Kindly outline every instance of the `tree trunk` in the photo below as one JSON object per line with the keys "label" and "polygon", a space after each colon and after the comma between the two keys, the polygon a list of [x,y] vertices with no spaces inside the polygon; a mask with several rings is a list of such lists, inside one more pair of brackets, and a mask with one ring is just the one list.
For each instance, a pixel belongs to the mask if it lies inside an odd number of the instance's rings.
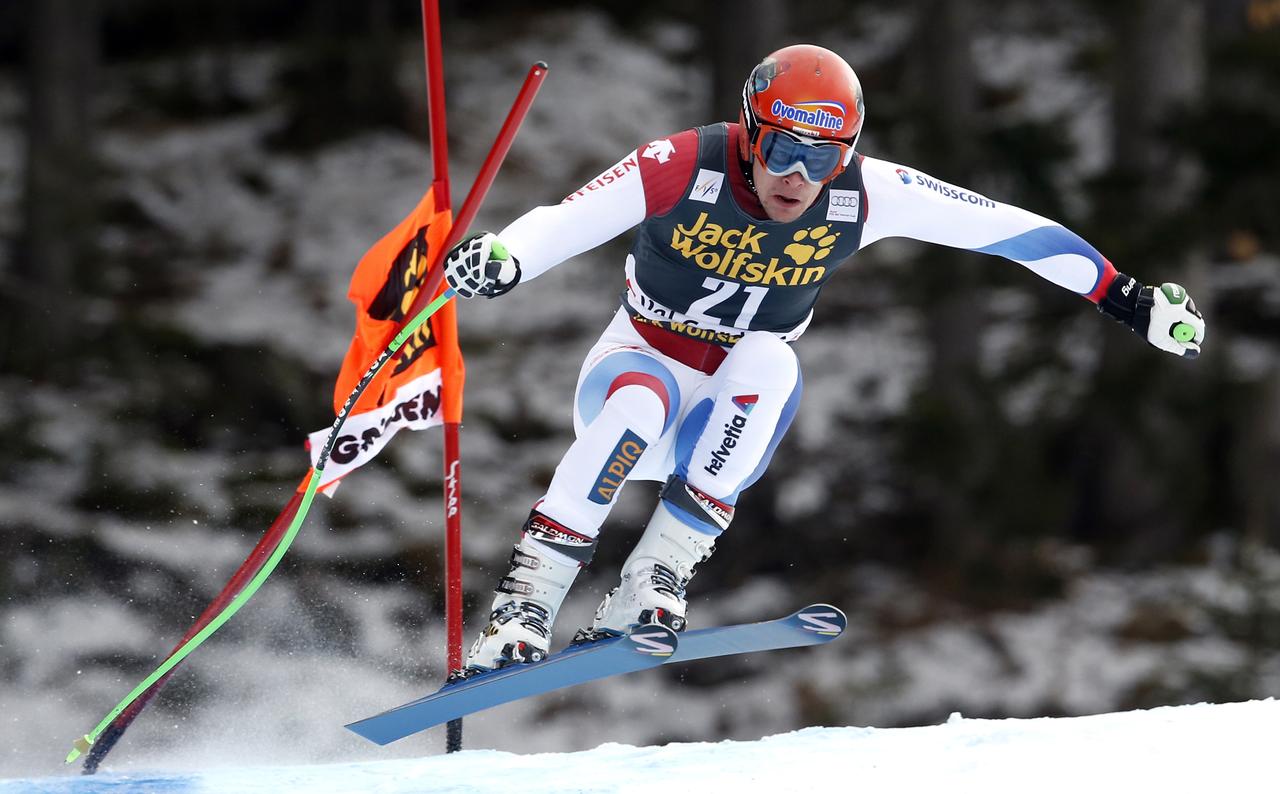
{"label": "tree trunk", "polygon": [[[918,417],[945,449],[922,447],[923,459],[914,460],[912,496],[927,514],[932,546],[931,557],[945,560],[956,575],[983,557],[991,542],[986,529],[977,525],[976,517],[981,513],[971,501],[983,479],[991,474],[994,450],[990,433],[990,413],[980,387],[979,348],[985,325],[977,289],[975,255],[948,249],[932,248],[925,250],[913,268],[913,286],[923,300],[923,320],[929,353],[929,372],[916,406]],[[972,186],[977,138],[977,79],[971,48],[975,29],[971,4],[937,0],[920,0],[913,51],[921,55],[909,72],[921,166],[946,181]]]}
{"label": "tree trunk", "polygon": [[[970,4],[938,0],[923,0],[916,34],[920,52],[929,54],[920,59],[915,77],[918,86],[920,130],[927,131],[926,159],[939,164],[939,178],[967,186],[975,175],[974,163],[977,147],[977,80],[970,46],[975,30]],[[925,317],[931,353],[930,374],[934,386],[952,402],[959,418],[981,420],[974,382],[982,329],[974,291],[977,278],[971,256],[953,251],[930,250],[921,269],[922,285],[936,301]]]}
{"label": "tree trunk", "polygon": [[93,268],[95,219],[94,182],[90,105],[97,54],[97,4],[92,0],[41,0],[28,8],[26,45],[28,66],[27,88],[28,130],[24,227],[16,258],[14,282],[6,290],[5,355],[14,371],[32,374],[63,361],[75,346],[77,321],[83,289],[81,279]]}
{"label": "tree trunk", "polygon": [[1179,153],[1169,140],[1184,108],[1192,108],[1204,92],[1206,64],[1204,37],[1205,17],[1203,4],[1174,0],[1140,0],[1119,5],[1116,75],[1113,120],[1114,161],[1138,177],[1138,211],[1154,217],[1164,216],[1186,207],[1197,186],[1197,165]]}
{"label": "tree trunk", "polygon": [[782,0],[716,0],[705,5],[702,19],[703,39],[711,56],[712,76],[712,89],[709,121],[736,121],[741,107],[743,85],[753,67],[769,53],[790,43],[787,30],[787,9]]}
{"label": "tree trunk", "polygon": [[[1115,58],[1112,82],[1112,181],[1101,221],[1112,228],[1118,244],[1112,255],[1119,269],[1150,285],[1174,280],[1186,285],[1202,309],[1211,305],[1205,252],[1180,244],[1171,245],[1193,203],[1200,179],[1198,162],[1175,144],[1177,125],[1203,96],[1206,66],[1204,5],[1176,0],[1138,0],[1109,8]],[[1078,527],[1083,535],[1125,539],[1127,559],[1140,562],[1158,557],[1184,540],[1194,514],[1186,503],[1196,484],[1178,482],[1177,470],[1196,463],[1180,456],[1194,456],[1195,415],[1172,415],[1169,395],[1202,386],[1208,372],[1201,365],[1175,370],[1154,359],[1167,354],[1114,334],[1105,348],[1098,377],[1097,404],[1087,412],[1080,443],[1085,452],[1077,463],[1080,483]]]}

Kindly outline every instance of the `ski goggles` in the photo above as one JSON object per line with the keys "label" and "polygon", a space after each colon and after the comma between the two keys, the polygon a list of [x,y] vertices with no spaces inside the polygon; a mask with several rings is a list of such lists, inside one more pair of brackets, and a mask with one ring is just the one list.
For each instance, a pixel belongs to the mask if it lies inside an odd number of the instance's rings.
{"label": "ski goggles", "polygon": [[760,125],[752,145],[752,152],[772,175],[783,176],[798,172],[811,183],[820,184],[830,180],[844,169],[851,159],[853,148],[850,144],[838,141],[809,139],[775,127]]}

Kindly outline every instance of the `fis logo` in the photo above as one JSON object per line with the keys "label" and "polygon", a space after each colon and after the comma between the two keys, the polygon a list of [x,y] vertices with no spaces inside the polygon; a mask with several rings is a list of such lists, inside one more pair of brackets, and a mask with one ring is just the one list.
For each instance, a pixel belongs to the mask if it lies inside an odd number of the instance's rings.
{"label": "fis logo", "polygon": [[594,503],[604,505],[609,504],[648,445],[632,431],[626,430],[600,472],[588,498]]}
{"label": "fis logo", "polygon": [[716,204],[723,183],[724,173],[705,169],[700,169],[690,196],[690,200],[712,204]]}

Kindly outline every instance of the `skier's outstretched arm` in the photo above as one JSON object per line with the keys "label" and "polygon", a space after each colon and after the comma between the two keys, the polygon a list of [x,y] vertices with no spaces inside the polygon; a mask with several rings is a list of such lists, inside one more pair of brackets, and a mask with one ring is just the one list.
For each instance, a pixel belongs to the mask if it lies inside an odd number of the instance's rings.
{"label": "skier's outstretched arm", "polygon": [[446,277],[451,287],[464,299],[480,295],[491,298],[508,292],[518,283],[527,282],[567,259],[598,246],[636,225],[644,219],[645,199],[637,161],[637,151],[632,152],[558,205],[536,207],[510,224],[498,234],[480,232],[465,239],[449,253],[445,263]]}
{"label": "skier's outstretched arm", "polygon": [[536,207],[501,230],[497,235],[521,264],[524,280],[532,279],[564,261],[601,245],[640,223],[645,218],[645,194],[638,163],[638,151],[633,151],[558,204]]}
{"label": "skier's outstretched arm", "polygon": [[1184,287],[1172,283],[1149,287],[1122,273],[1086,241],[1058,223],[1012,205],[1000,203],[965,188],[946,183],[911,168],[868,157],[861,162],[868,204],[862,246],[890,237],[903,237],[1000,256],[1016,261],[1047,280],[1083,296],[1098,305],[1100,311],[1129,326],[1152,345],[1173,354],[1192,358],[1199,354],[1204,335],[1204,321]]}
{"label": "skier's outstretched arm", "polygon": [[494,297],[534,278],[566,260],[605,243],[643,221],[647,217],[669,211],[682,194],[697,158],[698,142],[696,131],[688,130],[670,137],[655,140],[633,151],[556,205],[536,207],[495,235],[486,231],[472,236],[451,251],[445,265],[449,283],[464,299],[478,295]]}

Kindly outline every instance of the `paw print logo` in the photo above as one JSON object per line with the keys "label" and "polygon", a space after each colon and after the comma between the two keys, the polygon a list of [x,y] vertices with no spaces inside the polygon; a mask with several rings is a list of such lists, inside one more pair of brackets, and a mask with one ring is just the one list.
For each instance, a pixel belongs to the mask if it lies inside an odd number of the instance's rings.
{"label": "paw print logo", "polygon": [[811,261],[820,261],[829,255],[840,233],[831,231],[831,226],[825,225],[797,231],[793,237],[793,242],[783,250],[799,265],[804,265]]}

